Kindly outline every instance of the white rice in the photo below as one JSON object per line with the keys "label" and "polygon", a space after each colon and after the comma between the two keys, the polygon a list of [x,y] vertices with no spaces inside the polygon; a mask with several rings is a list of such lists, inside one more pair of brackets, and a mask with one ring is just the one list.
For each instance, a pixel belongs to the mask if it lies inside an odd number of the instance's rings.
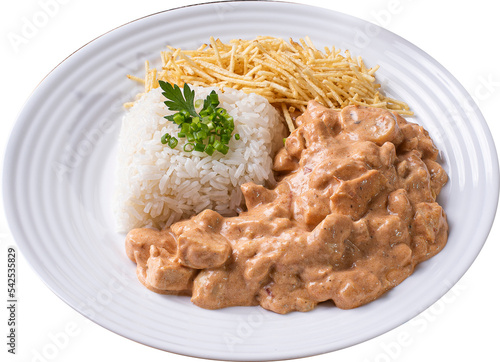
{"label": "white rice", "polygon": [[165,99],[160,88],[154,89],[142,96],[124,116],[119,140],[117,182],[114,206],[119,231],[126,231],[138,227],[152,227],[161,228],[208,208],[227,216],[236,214],[237,209],[242,203],[241,185],[249,181],[259,184],[274,183],[272,168],[272,157],[281,145],[285,130],[281,117],[275,109],[264,97],[228,88],[224,89],[224,94],[216,88],[193,87],[196,95],[194,99],[204,99],[213,89],[218,93],[221,107],[225,108],[234,119],[236,133],[240,134],[240,140],[231,139],[227,156],[216,151],[212,156],[194,151],[188,154],[182,150],[186,142],[185,138],[180,138],[177,147],[173,149],[161,143],[161,136],[167,132],[172,135],[178,134],[178,126],[163,117],[171,113],[164,104]]}

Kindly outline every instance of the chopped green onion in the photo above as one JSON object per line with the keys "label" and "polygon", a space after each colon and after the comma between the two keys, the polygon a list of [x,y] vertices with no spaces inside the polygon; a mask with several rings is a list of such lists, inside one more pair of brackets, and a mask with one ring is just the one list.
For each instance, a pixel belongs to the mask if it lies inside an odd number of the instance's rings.
{"label": "chopped green onion", "polygon": [[186,137],[189,143],[190,142],[194,142],[195,140],[195,138],[193,134],[192,133],[188,133],[186,136]]}
{"label": "chopped green onion", "polygon": [[174,115],[173,119],[176,124],[180,125],[184,122],[185,118],[181,113],[178,113]]}
{"label": "chopped green onion", "polygon": [[161,143],[163,144],[167,144],[169,139],[170,139],[171,136],[167,133],[165,133],[161,138]]}
{"label": "chopped green onion", "polygon": [[178,141],[175,137],[171,137],[168,142],[168,146],[172,149],[173,149],[177,146],[178,142]]}
{"label": "chopped green onion", "polygon": [[203,152],[205,149],[205,145],[202,143],[196,143],[194,147],[194,150],[199,152]]}
{"label": "chopped green onion", "polygon": [[213,146],[209,144],[209,145],[206,146],[205,151],[207,154],[211,156],[211,154],[212,156],[215,150]]}
{"label": "chopped green onion", "polygon": [[[207,125],[202,123],[200,125],[200,129],[206,133],[208,134],[210,130],[209,129]],[[206,135],[205,138],[207,137]]]}
{"label": "chopped green onion", "polygon": [[192,143],[186,143],[183,148],[184,151],[187,152],[192,152],[194,148],[194,144]]}
{"label": "chopped green onion", "polygon": [[204,102],[202,99],[199,99],[195,101],[195,107],[197,107],[197,108],[202,106]]}
{"label": "chopped green onion", "polygon": [[228,153],[229,149],[229,147],[225,145],[223,145],[223,146],[220,150],[219,148],[219,152],[223,153],[225,155]]}
{"label": "chopped green onion", "polygon": [[235,134],[234,137],[236,140],[240,140],[240,135],[239,134]]}
{"label": "chopped green onion", "polygon": [[208,136],[206,131],[200,130],[197,134],[197,139],[205,140]]}

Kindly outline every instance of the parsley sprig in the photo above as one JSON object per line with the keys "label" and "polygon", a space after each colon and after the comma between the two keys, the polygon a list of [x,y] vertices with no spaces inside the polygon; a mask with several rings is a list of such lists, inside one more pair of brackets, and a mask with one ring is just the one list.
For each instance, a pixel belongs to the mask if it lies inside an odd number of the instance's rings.
{"label": "parsley sprig", "polygon": [[[164,102],[169,110],[178,112],[171,115],[165,116],[166,119],[177,124],[180,130],[176,136],[180,138],[186,138],[188,142],[184,145],[183,150],[186,152],[198,151],[211,155],[216,151],[227,154],[229,150],[228,145],[234,130],[234,121],[233,117],[229,115],[225,109],[219,106],[219,101],[217,93],[213,91],[203,100],[194,101],[195,93],[187,84],[184,83],[183,92],[177,84],[172,86],[169,82],[159,81],[159,85],[164,92],[162,93],[168,100]],[[178,143],[177,138],[167,133],[162,136],[161,140],[162,144],[167,144],[171,148],[175,148]],[[195,110],[201,106],[201,102],[203,102],[203,106],[199,113]],[[235,133],[234,138],[240,140],[240,135]]]}

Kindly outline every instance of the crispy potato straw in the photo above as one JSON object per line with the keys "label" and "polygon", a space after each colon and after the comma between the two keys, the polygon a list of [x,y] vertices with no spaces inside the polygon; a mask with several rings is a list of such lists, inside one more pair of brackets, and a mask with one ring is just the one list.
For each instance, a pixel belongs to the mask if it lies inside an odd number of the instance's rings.
{"label": "crispy potato straw", "polygon": [[[208,43],[195,50],[184,50],[167,46],[168,50],[161,52],[162,69],[151,68],[147,60],[145,67],[146,72],[144,80],[132,75],[127,76],[132,79],[145,84],[145,93],[160,86],[157,81],[161,80],[182,86],[185,82],[195,86],[218,87],[222,90],[228,87],[262,95],[282,113],[291,132],[295,129],[292,115],[297,111],[305,111],[307,102],[313,99],[327,107],[339,109],[352,104],[383,108],[404,115],[414,115],[406,103],[387,97],[380,92],[380,84],[376,83],[375,74],[379,66],[367,68],[360,56],[353,58],[347,49],[342,56],[339,49],[325,47],[323,51],[317,49],[309,38],[299,39],[298,43],[291,39],[287,42],[281,38],[261,36],[251,40],[233,39],[227,44],[211,36]],[[124,106],[131,107],[134,102],[128,102]]]}

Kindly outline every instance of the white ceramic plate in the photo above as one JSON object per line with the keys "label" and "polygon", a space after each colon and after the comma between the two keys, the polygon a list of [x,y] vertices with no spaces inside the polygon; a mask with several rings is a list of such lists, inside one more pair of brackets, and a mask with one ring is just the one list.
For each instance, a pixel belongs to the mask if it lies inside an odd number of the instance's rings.
{"label": "white ceramic plate", "polygon": [[[6,154],[3,191],[9,224],[21,251],[46,284],[60,297],[79,312],[104,327],[128,338],[150,346],[182,354],[215,359],[252,360],[282,359],[312,355],[344,348],[377,336],[409,320],[443,296],[467,270],[479,252],[490,230],[498,199],[498,162],[492,138],[480,111],[460,84],[432,58],[400,37],[359,19],[323,9],[288,3],[246,1],[204,4],[158,13],[127,24],[104,35],[85,46],[65,60],[45,78],[27,102],[12,133]],[[210,311],[193,306],[187,298],[154,294],[143,287],[136,278],[134,265],[125,255],[122,235],[115,232],[110,203],[112,190],[115,152],[123,102],[130,100],[138,89],[124,76],[128,73],[142,75],[143,60],[158,61],[160,52],[167,44],[191,49],[207,41],[210,35],[226,40],[267,35],[298,38],[309,35],[317,46],[335,46],[363,56],[369,66],[381,65],[377,76],[387,94],[406,101],[416,113],[414,120],[427,128],[441,152],[442,162],[451,179],[438,198],[449,216],[450,232],[448,245],[439,255],[420,265],[412,276],[378,300],[360,308],[346,311],[325,304],[310,313],[274,314],[253,306]]]}

